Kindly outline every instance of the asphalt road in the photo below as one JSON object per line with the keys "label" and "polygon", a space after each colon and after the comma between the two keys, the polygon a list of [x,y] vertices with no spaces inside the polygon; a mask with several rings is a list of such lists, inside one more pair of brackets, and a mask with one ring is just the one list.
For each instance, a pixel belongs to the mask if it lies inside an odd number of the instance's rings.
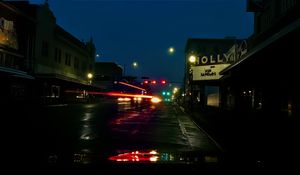
{"label": "asphalt road", "polygon": [[181,111],[179,107],[170,103],[166,104],[158,104],[123,102],[118,102],[117,100],[107,99],[101,102],[88,104],[66,104],[42,106],[19,106],[14,110],[6,109],[9,115],[6,117],[5,124],[12,132],[6,135],[6,145],[10,153],[10,155],[7,161],[17,166],[26,164],[26,168],[53,167],[57,166],[66,167],[81,165],[104,165],[104,163],[115,166],[124,166],[119,164],[135,164],[139,167],[149,164],[180,164],[184,165],[193,164],[210,163],[214,164],[220,161],[219,155],[222,151],[218,144],[193,122],[189,116]]}

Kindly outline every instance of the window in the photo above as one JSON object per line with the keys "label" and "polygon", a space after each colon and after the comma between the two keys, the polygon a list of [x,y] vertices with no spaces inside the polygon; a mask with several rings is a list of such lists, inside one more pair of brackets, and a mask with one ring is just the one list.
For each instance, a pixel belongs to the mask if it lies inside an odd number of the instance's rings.
{"label": "window", "polygon": [[69,53],[65,53],[65,65],[71,66],[71,55]]}
{"label": "window", "polygon": [[74,57],[74,69],[79,69],[79,61],[78,57]]}
{"label": "window", "polygon": [[83,73],[87,71],[87,65],[86,61],[83,61],[81,65],[81,70]]}
{"label": "window", "polygon": [[4,65],[5,60],[4,57],[4,53],[0,53],[0,65]]}
{"label": "window", "polygon": [[48,57],[48,53],[49,55],[48,51],[49,47],[49,43],[47,41],[43,41],[42,44],[41,55],[45,57]]}
{"label": "window", "polygon": [[61,49],[57,48],[55,48],[55,54],[54,58],[55,62],[60,63],[61,61]]}

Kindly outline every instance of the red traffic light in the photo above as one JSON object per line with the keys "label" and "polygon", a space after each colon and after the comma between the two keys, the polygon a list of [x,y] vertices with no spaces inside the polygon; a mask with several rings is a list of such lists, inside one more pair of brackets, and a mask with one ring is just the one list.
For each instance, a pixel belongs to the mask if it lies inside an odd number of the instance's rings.
{"label": "red traffic light", "polygon": [[148,84],[149,82],[150,81],[146,80],[145,79],[144,84]]}
{"label": "red traffic light", "polygon": [[162,80],[161,83],[162,84],[166,84],[166,80]]}
{"label": "red traffic light", "polygon": [[157,83],[156,80],[152,80],[151,83],[152,84],[156,84]]}

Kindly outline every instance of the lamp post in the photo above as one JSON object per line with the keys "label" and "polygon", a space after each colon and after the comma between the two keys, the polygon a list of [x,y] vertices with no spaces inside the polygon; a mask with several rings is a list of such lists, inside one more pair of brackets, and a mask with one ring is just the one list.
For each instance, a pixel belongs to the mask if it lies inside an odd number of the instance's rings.
{"label": "lamp post", "polygon": [[133,71],[135,75],[133,75],[137,77],[138,76],[137,73],[138,75],[138,70],[139,66],[138,62],[134,61],[132,64]]}
{"label": "lamp post", "polygon": [[192,68],[195,64],[197,59],[197,55],[196,55],[192,53],[188,57],[188,64],[187,62],[186,67],[187,69],[186,74],[188,74],[188,82],[187,80],[189,88],[187,96],[188,94],[189,96],[189,106],[191,111],[193,111],[194,101],[194,94],[193,90],[194,92],[193,85],[193,70]]}
{"label": "lamp post", "polygon": [[92,73],[88,73],[87,76],[89,85],[90,84],[91,86],[92,82],[93,74]]}

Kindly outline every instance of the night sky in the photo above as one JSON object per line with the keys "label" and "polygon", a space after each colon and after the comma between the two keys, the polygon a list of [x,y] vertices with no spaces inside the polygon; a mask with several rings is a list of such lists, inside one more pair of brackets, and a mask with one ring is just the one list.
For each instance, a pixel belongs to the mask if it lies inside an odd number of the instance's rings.
{"label": "night sky", "polygon": [[[101,61],[113,61],[120,65],[125,66],[127,75],[141,76],[148,76],[152,78],[165,78],[170,82],[183,82],[184,58],[184,48],[188,38],[223,38],[227,36],[235,36],[238,38],[247,38],[253,33],[253,14],[246,12],[246,0],[49,0],[50,7],[57,19],[57,24],[61,26],[80,40],[88,41],[91,36],[96,46],[97,52],[101,56],[96,60]],[[176,50],[174,54],[170,55],[167,51],[169,46],[173,46]],[[135,60],[140,65],[136,70],[131,65]],[[31,3],[44,3],[44,0],[30,0]]]}

